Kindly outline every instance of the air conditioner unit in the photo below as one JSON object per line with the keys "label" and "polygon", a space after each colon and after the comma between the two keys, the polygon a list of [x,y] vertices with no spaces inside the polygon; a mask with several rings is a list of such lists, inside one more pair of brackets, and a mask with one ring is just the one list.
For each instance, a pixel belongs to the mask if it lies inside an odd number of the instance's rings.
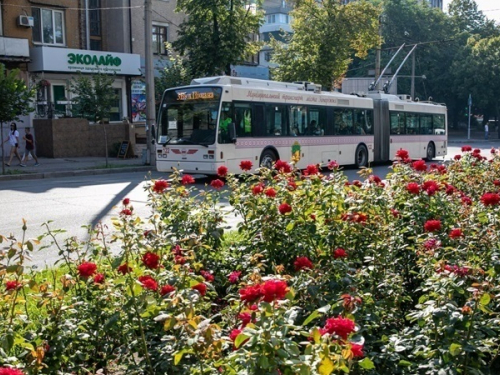
{"label": "air conditioner unit", "polygon": [[18,25],[20,26],[29,27],[33,27],[34,25],[34,18],[30,16],[22,15],[20,15],[18,19]]}

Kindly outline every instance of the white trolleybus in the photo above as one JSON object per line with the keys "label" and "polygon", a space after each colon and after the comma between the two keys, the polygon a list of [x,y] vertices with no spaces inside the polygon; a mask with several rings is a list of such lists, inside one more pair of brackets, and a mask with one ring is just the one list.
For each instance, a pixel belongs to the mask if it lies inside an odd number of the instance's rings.
{"label": "white trolleybus", "polygon": [[304,168],[308,165],[335,161],[341,165],[367,166],[371,162],[391,160],[399,148],[407,149],[412,159],[445,156],[447,149],[447,126],[446,107],[435,103],[413,102],[403,97],[376,92],[364,97],[333,92],[322,92],[319,86],[309,83],[289,83],[221,76],[193,80],[190,85],[166,90],[162,99],[158,119],[156,154],[157,170],[170,173],[175,168],[186,172],[213,175],[221,165],[227,166],[230,172],[240,173],[239,165],[242,160],[251,160],[256,168],[261,165],[269,166],[278,159],[290,161],[293,157],[298,168]]}

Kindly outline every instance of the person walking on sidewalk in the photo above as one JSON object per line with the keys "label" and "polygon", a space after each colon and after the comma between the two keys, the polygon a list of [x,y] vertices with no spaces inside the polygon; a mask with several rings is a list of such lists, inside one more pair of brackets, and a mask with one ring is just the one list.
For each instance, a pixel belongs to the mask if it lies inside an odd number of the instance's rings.
{"label": "person walking on sidewalk", "polygon": [[487,122],[484,127],[485,135],[485,140],[488,140],[489,132],[489,127]]}
{"label": "person walking on sidewalk", "polygon": [[26,167],[26,162],[30,159],[28,159],[30,155],[31,155],[35,162],[35,166],[39,166],[39,163],[35,153],[34,140],[33,136],[30,131],[30,127],[26,127],[25,130],[25,136],[22,136],[26,143],[25,146],[25,150],[22,159],[22,163],[19,165],[22,167]]}
{"label": "person walking on sidewalk", "polygon": [[12,122],[10,128],[9,137],[4,142],[4,143],[9,142],[10,146],[11,145],[9,162],[4,164],[10,167],[10,165],[14,156],[15,155],[18,159],[21,165],[22,161],[18,151],[19,143],[19,132],[17,131],[17,127],[16,123]]}

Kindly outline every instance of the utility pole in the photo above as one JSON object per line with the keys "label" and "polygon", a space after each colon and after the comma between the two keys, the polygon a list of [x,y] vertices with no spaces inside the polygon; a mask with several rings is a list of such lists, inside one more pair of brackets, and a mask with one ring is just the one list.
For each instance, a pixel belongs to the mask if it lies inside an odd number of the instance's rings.
{"label": "utility pole", "polygon": [[472,98],[471,94],[469,94],[468,103],[468,124],[467,139],[470,140],[470,132],[471,118],[471,114]]}
{"label": "utility pole", "polygon": [[155,165],[155,149],[153,145],[152,129],[155,124],[156,115],[153,66],[152,51],[152,0],[145,0],[144,6],[145,12],[145,69],[146,91],[146,126],[147,146],[146,165]]}
{"label": "utility pole", "polygon": [[[379,89],[379,87],[378,80],[380,76],[381,62],[381,45],[379,45],[376,51],[375,68],[375,82],[377,82],[377,86],[372,89],[377,90]],[[378,31],[380,39],[381,41],[382,33],[382,26],[381,28],[382,22],[381,23],[382,14],[379,18],[379,24]]]}
{"label": "utility pole", "polygon": [[416,56],[415,58],[416,53],[415,51],[412,55],[412,63],[411,82],[411,97],[413,101],[415,98],[415,64]]}

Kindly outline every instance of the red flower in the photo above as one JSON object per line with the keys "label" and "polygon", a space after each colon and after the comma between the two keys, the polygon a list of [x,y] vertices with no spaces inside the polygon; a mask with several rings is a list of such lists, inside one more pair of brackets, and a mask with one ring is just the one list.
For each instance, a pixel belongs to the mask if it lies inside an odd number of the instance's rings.
{"label": "red flower", "polygon": [[175,264],[179,264],[182,265],[186,263],[186,258],[184,258],[184,257],[180,255],[176,255],[174,260]]}
{"label": "red flower", "polygon": [[496,193],[485,193],[480,199],[482,203],[486,206],[489,206],[498,205],[500,201],[500,195]]}
{"label": "red flower", "polygon": [[390,210],[392,215],[394,216],[392,217],[399,218],[401,216],[400,212],[398,210],[394,209],[391,208]]}
{"label": "red flower", "polygon": [[500,187],[500,180],[495,180],[494,179],[493,184],[498,187],[499,185]]}
{"label": "red flower", "polygon": [[148,252],[143,255],[142,260],[144,264],[147,268],[153,269],[157,269],[159,266],[160,257],[156,254],[151,252]]}
{"label": "red flower", "polygon": [[237,318],[242,321],[242,325],[243,327],[250,323],[252,319],[252,317],[251,313],[247,312],[243,312],[243,313],[238,314]]}
{"label": "red flower", "polygon": [[459,267],[456,265],[445,265],[444,268],[444,270],[450,272],[448,273],[453,273],[458,276],[460,277],[464,277],[468,275],[470,271],[471,270],[467,267]]}
{"label": "red flower", "polygon": [[396,157],[401,158],[399,159],[405,160],[409,158],[409,154],[407,150],[401,149],[399,149],[396,153]]}
{"label": "red flower", "polygon": [[129,209],[124,209],[119,213],[122,215],[126,216],[130,216],[132,215],[132,211]]}
{"label": "red flower", "polygon": [[3,368],[0,368],[0,375],[24,375],[24,374],[21,370],[12,368],[1,367]]}
{"label": "red flower", "polygon": [[7,281],[6,284],[6,290],[12,290],[16,289],[22,285],[15,280],[12,281]]}
{"label": "red flower", "polygon": [[164,192],[168,187],[169,185],[167,181],[165,180],[156,180],[154,184],[152,189],[154,192],[159,194]]}
{"label": "red flower", "polygon": [[423,245],[426,250],[432,250],[436,249],[441,245],[439,241],[433,238],[430,239],[425,241]]}
{"label": "red flower", "polygon": [[427,169],[427,165],[426,165],[424,160],[417,160],[412,163],[412,168],[417,171],[426,171]]}
{"label": "red flower", "polygon": [[175,255],[181,255],[183,254],[183,250],[179,245],[175,245],[171,250],[171,252]]}
{"label": "red flower", "polygon": [[241,301],[244,302],[251,303],[255,302],[261,298],[262,297],[262,293],[260,285],[254,285],[252,286],[248,286],[244,288],[239,291]]}
{"label": "red flower", "polygon": [[290,173],[292,170],[290,164],[285,161],[281,160],[277,160],[274,166],[275,169],[282,173]]}
{"label": "red flower", "polygon": [[126,206],[130,204],[130,200],[129,198],[125,198],[122,200],[122,204],[125,206]]}
{"label": "red flower", "polygon": [[104,274],[100,273],[99,273],[95,275],[93,279],[95,284],[100,284],[104,283],[105,279],[105,278]]}
{"label": "red flower", "polygon": [[276,280],[268,280],[261,286],[263,297],[264,295],[264,301],[269,303],[275,300],[280,300],[285,298],[285,296],[288,291],[288,287],[286,281]]}
{"label": "red flower", "polygon": [[223,166],[219,166],[217,170],[217,175],[220,177],[224,177],[226,176],[228,172],[228,168],[226,166],[222,165]]}
{"label": "red flower", "polygon": [[274,198],[275,197],[277,193],[276,193],[275,189],[274,189],[270,187],[266,189],[264,193],[265,193],[265,195],[271,198]]}
{"label": "red flower", "polygon": [[304,170],[304,175],[308,176],[313,175],[317,175],[319,173],[318,169],[316,165],[308,165],[306,168],[305,172]]}
{"label": "red flower", "polygon": [[214,281],[214,276],[208,271],[201,270],[200,273],[203,277],[204,277],[205,281],[210,282]]}
{"label": "red flower", "polygon": [[459,238],[463,236],[462,230],[458,228],[455,228],[451,230],[449,236],[452,239]]}
{"label": "red flower", "polygon": [[294,180],[293,179],[289,179],[288,181],[287,188],[291,191],[295,191],[297,188],[297,186]]}
{"label": "red flower", "polygon": [[242,272],[240,271],[235,271],[231,272],[228,278],[230,283],[233,284],[237,283],[239,280],[240,276]]}
{"label": "red flower", "polygon": [[77,269],[80,277],[86,278],[91,276],[95,274],[97,269],[97,265],[95,263],[89,262],[84,262],[79,265]]}
{"label": "red flower", "polygon": [[353,180],[352,185],[358,187],[362,187],[362,182],[358,180]]}
{"label": "red flower", "polygon": [[363,349],[363,345],[352,343],[351,344],[351,351],[354,357],[357,358],[357,357],[359,358],[364,357]]}
{"label": "red flower", "polygon": [[158,289],[158,285],[155,279],[152,277],[148,275],[143,275],[145,276],[140,276],[138,279],[138,281],[142,284],[143,288],[148,289],[155,291]]}
{"label": "red flower", "polygon": [[334,250],[333,255],[335,259],[347,257],[348,256],[346,252],[343,248],[336,248],[338,249]]}
{"label": "red flower", "polygon": [[195,285],[190,289],[196,290],[202,295],[200,296],[205,296],[207,288],[207,286],[203,283],[199,283]]}
{"label": "red flower", "polygon": [[406,187],[407,191],[411,193],[411,194],[415,194],[415,195],[419,194],[420,190],[420,186],[417,184],[419,183],[411,182],[409,183],[408,183]]}
{"label": "red flower", "polygon": [[310,260],[309,258],[304,256],[305,257],[297,257],[294,263],[295,270],[297,271],[305,269],[312,269],[314,268],[313,264]]}
{"label": "red flower", "polygon": [[425,184],[422,185],[422,189],[426,191],[429,196],[431,196],[435,194],[439,189],[439,185],[434,181],[430,180],[423,183]]}
{"label": "red flower", "polygon": [[461,199],[462,204],[465,205],[472,205],[472,199],[466,196],[463,196]]}
{"label": "red flower", "polygon": [[195,183],[195,182],[194,178],[190,175],[187,174],[182,177],[181,182],[184,185],[191,184]]}
{"label": "red flower", "polygon": [[370,175],[368,181],[369,179],[369,182],[373,183],[378,185],[379,184],[382,182],[379,176],[374,175]]}
{"label": "red flower", "polygon": [[281,214],[285,214],[290,212],[292,211],[292,207],[288,204],[287,203],[283,203],[278,207],[279,211]]}
{"label": "red flower", "polygon": [[329,168],[327,169],[333,170],[337,170],[339,168],[339,164],[335,161],[330,161],[327,166]]}
{"label": "red flower", "polygon": [[218,190],[222,188],[224,186],[224,182],[223,181],[219,179],[214,179],[216,180],[212,180],[210,184],[212,187]]}
{"label": "red flower", "polygon": [[241,170],[246,171],[250,171],[252,169],[253,165],[253,163],[249,160],[243,160],[245,161],[241,161],[239,166]]}
{"label": "red flower", "polygon": [[255,195],[261,194],[262,193],[264,189],[264,185],[261,183],[257,184],[252,187],[252,193]]}
{"label": "red flower", "polygon": [[343,305],[344,309],[350,312],[353,311],[356,306],[361,304],[363,300],[359,297],[354,297],[349,294],[345,294],[340,297],[343,299]]}
{"label": "red flower", "polygon": [[472,151],[472,147],[468,145],[464,145],[466,146],[462,146],[461,151],[464,152],[468,152]]}
{"label": "red flower", "polygon": [[461,155],[458,154],[454,156],[454,160],[459,161],[461,159]]}
{"label": "red flower", "polygon": [[239,334],[242,333],[242,330],[238,329],[233,329],[230,333],[229,338],[230,336],[231,341],[233,341],[234,342]]}
{"label": "red flower", "polygon": [[116,270],[124,275],[132,271],[132,268],[126,263],[125,263],[121,265]]}
{"label": "red flower", "polygon": [[340,337],[345,340],[346,340],[349,335],[355,330],[355,322],[349,319],[340,316],[336,318],[331,318],[327,319],[323,332],[336,335]]}
{"label": "red flower", "polygon": [[428,232],[435,232],[441,230],[441,221],[439,220],[428,220],[424,225],[424,229]]}
{"label": "red flower", "polygon": [[165,285],[160,289],[160,293],[163,297],[164,296],[176,290],[175,287],[172,286],[168,284],[166,285]]}

